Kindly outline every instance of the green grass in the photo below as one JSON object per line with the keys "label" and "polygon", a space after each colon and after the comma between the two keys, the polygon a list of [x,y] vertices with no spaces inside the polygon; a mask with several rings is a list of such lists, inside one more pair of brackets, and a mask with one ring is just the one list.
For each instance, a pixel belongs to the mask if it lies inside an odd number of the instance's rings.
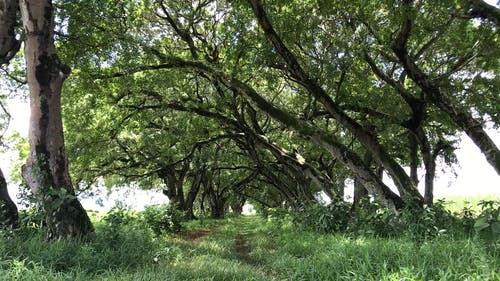
{"label": "green grass", "polygon": [[202,236],[175,235],[156,237],[146,228],[140,225],[125,225],[115,230],[97,222],[97,237],[91,242],[65,241],[45,242],[39,232],[24,231],[16,235],[3,234],[0,238],[0,280],[298,280],[500,280],[500,260],[499,250],[474,239],[460,239],[448,237],[441,237],[418,244],[406,238],[383,239],[320,234],[302,230],[290,226],[278,227],[258,217],[252,216],[217,221],[209,220],[191,222],[186,225],[188,233],[203,232]]}
{"label": "green grass", "polygon": [[481,210],[479,203],[482,201],[500,201],[500,194],[488,194],[490,195],[472,196],[449,196],[445,198],[440,198],[445,200],[444,205],[446,208],[452,212],[460,213],[466,208],[472,210],[476,213],[479,213]]}

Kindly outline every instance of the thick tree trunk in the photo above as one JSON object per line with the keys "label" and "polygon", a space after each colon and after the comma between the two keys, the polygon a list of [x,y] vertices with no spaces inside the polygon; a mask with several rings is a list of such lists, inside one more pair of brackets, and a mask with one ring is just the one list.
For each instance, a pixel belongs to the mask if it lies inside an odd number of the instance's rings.
{"label": "thick tree trunk", "polygon": [[225,217],[226,211],[226,199],[222,194],[218,192],[214,189],[212,179],[210,175],[206,175],[203,181],[204,191],[205,197],[208,201],[210,212],[210,217],[216,219],[221,219]]}
{"label": "thick tree trunk", "polygon": [[203,172],[198,172],[194,177],[192,181],[191,186],[186,199],[185,204],[186,219],[191,220],[197,219],[195,218],[193,207],[194,207],[194,203],[198,194],[200,190],[201,184],[202,184]]}
{"label": "thick tree trunk", "polygon": [[[15,39],[15,27],[17,23],[18,5],[18,0],[0,0],[0,65],[8,63],[17,52],[20,46],[20,42]],[[5,179],[2,171],[0,168],[0,226],[16,227],[18,224],[18,211],[17,207],[10,197],[8,193],[6,180]]]}
{"label": "thick tree trunk", "polygon": [[236,215],[241,215],[243,211],[243,208],[246,202],[246,198],[243,196],[239,196],[236,200],[231,203],[230,205],[232,212]]}
{"label": "thick tree trunk", "polygon": [[[359,206],[360,202],[364,199],[368,199],[368,190],[361,184],[359,179],[355,178],[354,183],[354,188],[353,205],[353,209],[357,209]],[[368,150],[365,154],[365,155],[363,160],[365,164],[366,165],[371,168],[373,158]],[[380,170],[380,172],[376,173],[379,177],[379,178],[382,182],[382,177],[383,169],[375,169],[376,171]]]}
{"label": "thick tree trunk", "polygon": [[409,153],[410,173],[410,177],[415,184],[416,185],[418,185],[418,141],[415,135],[411,133],[409,135]]}
{"label": "thick tree trunk", "polygon": [[425,175],[425,182],[424,203],[430,206],[433,206],[433,201],[434,183],[436,166],[435,161],[435,155],[433,155],[432,149],[428,139],[423,128],[420,127],[416,129],[415,136],[419,143],[425,169],[426,170]]}
{"label": "thick tree trunk", "polygon": [[5,179],[2,171],[0,168],[0,227],[4,226],[13,227],[18,227],[18,211],[17,207],[10,197],[8,193],[6,180]]}
{"label": "thick tree trunk", "polygon": [[15,27],[17,23],[18,4],[18,0],[0,0],[0,66],[4,63],[8,63],[12,57],[16,54],[20,47],[20,42],[16,40],[15,35]]}
{"label": "thick tree trunk", "polygon": [[368,192],[365,188],[356,177],[354,180],[354,187],[353,202],[352,209],[356,210],[357,209],[359,208],[360,202],[364,199],[368,198]]}
{"label": "thick tree trunk", "polygon": [[24,28],[26,36],[25,43],[25,57],[27,69],[27,77],[30,93],[30,105],[31,111],[29,135],[30,154],[26,164],[23,168],[23,176],[33,193],[39,197],[46,214],[46,221],[48,229],[48,239],[56,239],[68,236],[86,236],[94,232],[93,226],[86,212],[76,197],[69,174],[68,165],[64,144],[61,110],[61,91],[63,83],[70,73],[70,68],[62,63],[57,56],[53,40],[53,8],[50,0],[21,0],[20,5]]}
{"label": "thick tree trunk", "polygon": [[186,197],[184,195],[184,182],[189,170],[190,162],[186,161],[182,164],[182,168],[178,170],[173,166],[169,166],[160,170],[158,174],[165,184],[166,188],[163,192],[169,199],[171,204],[173,204],[181,211],[185,213],[185,219],[191,220],[196,218],[194,214],[193,206],[200,189],[203,172],[202,171],[194,176],[191,186]]}

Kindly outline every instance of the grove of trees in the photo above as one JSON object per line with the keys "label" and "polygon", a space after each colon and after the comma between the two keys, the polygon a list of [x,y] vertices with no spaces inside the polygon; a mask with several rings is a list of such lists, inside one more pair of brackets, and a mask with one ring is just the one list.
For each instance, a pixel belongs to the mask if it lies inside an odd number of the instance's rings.
{"label": "grove of trees", "polygon": [[[29,89],[31,113],[29,139],[29,156],[22,170],[25,183],[43,207],[48,238],[92,235],[93,227],[74,190],[92,190],[101,178],[107,187],[136,185],[144,189],[163,190],[170,203],[191,219],[208,210],[212,218],[221,218],[230,210],[239,214],[247,201],[263,210],[270,208],[298,208],[317,203],[321,192],[334,202],[343,201],[346,182],[354,182],[355,189],[352,208],[358,208],[361,200],[369,196],[396,213],[409,204],[416,207],[433,204],[434,184],[439,165],[445,167],[454,163],[458,136],[464,132],[480,150],[487,162],[500,174],[500,151],[485,130],[485,126],[499,126],[500,52],[499,29],[500,9],[479,0],[420,1],[416,0],[381,1],[209,0],[178,1],[150,0],[130,1],[0,0],[0,62],[3,72],[1,80]],[[0,224],[15,225],[18,211],[6,191],[6,184],[0,170]],[[385,172],[398,190],[392,191],[382,178]],[[423,194],[416,188],[421,180],[425,188]]]}

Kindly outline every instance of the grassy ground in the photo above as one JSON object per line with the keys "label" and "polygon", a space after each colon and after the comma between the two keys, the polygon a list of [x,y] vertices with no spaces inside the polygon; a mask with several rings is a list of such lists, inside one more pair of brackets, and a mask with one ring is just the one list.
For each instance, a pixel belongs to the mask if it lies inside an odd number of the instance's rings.
{"label": "grassy ground", "polygon": [[462,196],[449,196],[441,199],[445,200],[444,206],[449,210],[453,212],[457,212],[459,213],[465,209],[469,209],[478,214],[481,210],[480,201],[500,201],[500,194],[493,194],[477,196],[470,196],[466,197]]}
{"label": "grassy ground", "polygon": [[492,249],[473,239],[456,240],[445,237],[432,240],[419,245],[407,239],[351,238],[338,235],[324,235],[300,230],[290,226],[277,227],[255,216],[218,221],[208,220],[192,222],[187,225],[187,231],[179,235],[156,238],[150,232],[139,225],[124,226],[114,230],[98,224],[97,239],[86,243],[71,241],[45,242],[42,235],[35,232],[10,237],[5,233],[0,239],[0,280],[297,280],[500,280],[498,249]]}

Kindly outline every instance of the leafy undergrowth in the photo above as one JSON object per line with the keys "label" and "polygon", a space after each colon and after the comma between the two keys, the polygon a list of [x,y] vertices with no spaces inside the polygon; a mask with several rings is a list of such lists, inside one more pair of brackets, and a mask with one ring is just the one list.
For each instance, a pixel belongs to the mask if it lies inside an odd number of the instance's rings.
{"label": "leafy undergrowth", "polygon": [[191,222],[185,225],[185,230],[181,234],[156,236],[152,231],[139,224],[132,223],[113,227],[97,222],[96,238],[89,242],[68,241],[44,242],[42,234],[36,231],[10,234],[4,231],[0,237],[0,280],[300,280],[500,280],[500,261],[497,253],[475,239],[460,239],[448,237],[439,237],[420,243],[404,238],[355,238],[338,235],[320,234],[289,226],[277,226],[259,217],[251,216],[216,221],[208,220]]}

